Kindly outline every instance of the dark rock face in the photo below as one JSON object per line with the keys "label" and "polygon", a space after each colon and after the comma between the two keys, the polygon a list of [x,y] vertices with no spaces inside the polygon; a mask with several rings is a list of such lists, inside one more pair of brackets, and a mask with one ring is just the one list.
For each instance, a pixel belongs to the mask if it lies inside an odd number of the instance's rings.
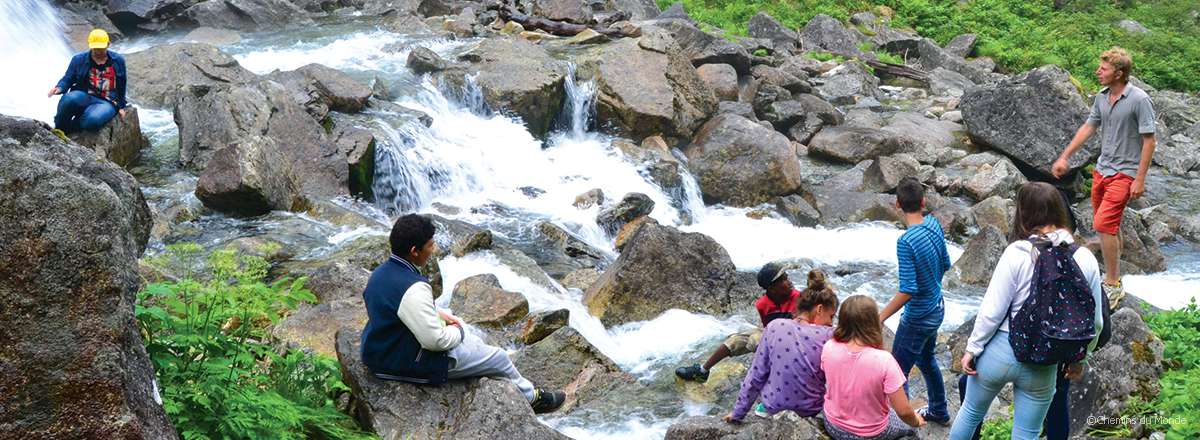
{"label": "dark rock face", "polygon": [[[963,95],[960,106],[965,126],[973,141],[1001,151],[1018,163],[1037,171],[1048,178],[1053,163],[1069,142],[1077,129],[1085,120],[1089,110],[1082,97],[1071,82],[1067,72],[1056,66],[1044,66],[989,87],[975,88]],[[1072,172],[1095,160],[1099,155],[1099,146],[1094,137],[1068,162]]]}
{"label": "dark rock face", "polygon": [[852,56],[862,56],[863,52],[858,48],[858,44],[861,40],[861,35],[854,33],[847,29],[836,19],[824,14],[818,14],[812,18],[800,33],[800,39],[805,50],[825,51]]}
{"label": "dark rock face", "polygon": [[775,18],[764,12],[760,12],[748,21],[748,33],[751,37],[769,40],[776,51],[792,51],[799,47],[799,35],[793,30],[789,29],[784,26]]}
{"label": "dark rock face", "polygon": [[294,3],[287,0],[206,0],[187,9],[183,15],[189,20],[199,26],[241,30],[254,30],[275,27],[312,25],[312,20]]}
{"label": "dark rock face", "polygon": [[360,424],[385,438],[437,439],[442,438],[500,438],[546,440],[566,440],[565,436],[538,422],[530,406],[512,383],[506,380],[488,378],[455,380],[437,388],[379,379],[370,373],[362,363],[360,352],[360,331],[343,327],[337,334],[336,348],[344,379],[354,396],[353,412]]}
{"label": "dark rock face", "polygon": [[160,405],[153,400],[154,374],[135,323],[133,311],[139,282],[136,261],[146,247],[151,225],[151,213],[135,180],[126,172],[83,147],[61,141],[46,126],[33,120],[3,116],[0,120],[0,244],[0,324],[0,360],[0,392],[5,396],[0,411],[0,437],[173,439],[178,437]]}
{"label": "dark rock face", "polygon": [[[737,272],[726,251],[714,239],[698,233],[683,233],[671,227],[645,221],[633,234],[624,247],[620,256],[604,273],[601,279],[586,292],[584,301],[593,315],[599,317],[606,326],[651,319],[672,308],[715,314],[727,313],[730,308],[729,295],[736,281]],[[662,289],[669,284],[672,289]]]}
{"label": "dark rock face", "polygon": [[414,72],[418,74],[443,71],[447,69],[450,65],[447,61],[441,58],[437,53],[430,49],[425,47],[417,47],[411,51],[407,60],[407,64]]}
{"label": "dark rock face", "polygon": [[1099,420],[1119,418],[1130,399],[1137,395],[1146,401],[1153,401],[1160,389],[1159,379],[1163,371],[1163,342],[1154,336],[1135,307],[1123,306],[1111,315],[1112,337],[1108,345],[1092,353],[1083,380],[1072,383],[1070,395],[1071,421],[1071,432],[1085,432],[1088,426],[1088,419]]}
{"label": "dark rock face", "polygon": [[600,212],[597,217],[597,223],[612,235],[619,230],[626,224],[640,217],[648,215],[652,212],[655,204],[649,197],[644,194],[638,193],[629,193],[624,196],[621,201],[611,207],[605,209]]}
{"label": "dark rock face", "polygon": [[712,119],[699,129],[691,145],[685,150],[700,187],[706,197],[717,203],[725,203],[737,206],[751,206],[766,202],[777,196],[787,195],[799,190],[801,183],[801,172],[794,147],[782,134],[734,114],[722,114]]}
{"label": "dark rock face", "polygon": [[141,133],[137,107],[130,106],[126,109],[126,113],[124,117],[117,116],[99,130],[94,132],[82,131],[71,135],[72,140],[81,145],[92,148],[98,155],[107,159],[120,166],[125,167],[132,165],[139,155],[142,148],[147,147],[148,141]]}

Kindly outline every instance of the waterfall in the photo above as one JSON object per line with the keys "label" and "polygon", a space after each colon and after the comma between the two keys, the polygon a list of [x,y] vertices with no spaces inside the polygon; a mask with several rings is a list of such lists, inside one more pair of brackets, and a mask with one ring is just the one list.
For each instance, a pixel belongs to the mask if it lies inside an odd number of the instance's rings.
{"label": "waterfall", "polygon": [[581,140],[593,127],[593,118],[595,113],[596,85],[594,81],[586,81],[580,84],[576,79],[576,67],[574,63],[568,63],[567,74],[564,79],[565,96],[563,106],[555,121],[556,129],[566,132],[571,140]]}
{"label": "waterfall", "polygon": [[23,116],[50,122],[54,114],[58,98],[47,98],[46,93],[53,87],[66,69],[72,53],[64,34],[64,24],[53,7],[45,0],[1,0],[0,5],[0,66],[5,66],[4,93],[0,93],[0,114]]}

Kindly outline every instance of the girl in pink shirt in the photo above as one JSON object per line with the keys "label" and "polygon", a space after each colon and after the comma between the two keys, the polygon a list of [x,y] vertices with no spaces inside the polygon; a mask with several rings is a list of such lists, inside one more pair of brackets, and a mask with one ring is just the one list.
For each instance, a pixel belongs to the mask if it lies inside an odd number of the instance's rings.
{"label": "girl in pink shirt", "polygon": [[826,377],[826,390],[823,407],[826,431],[835,440],[863,439],[876,440],[890,440],[916,434],[916,429],[926,422],[912,408],[903,388],[906,379],[891,353],[882,349],[883,341],[877,303],[871,297],[856,295],[847,299],[842,305],[838,315],[838,324],[831,339],[824,344],[821,357],[821,365]]}

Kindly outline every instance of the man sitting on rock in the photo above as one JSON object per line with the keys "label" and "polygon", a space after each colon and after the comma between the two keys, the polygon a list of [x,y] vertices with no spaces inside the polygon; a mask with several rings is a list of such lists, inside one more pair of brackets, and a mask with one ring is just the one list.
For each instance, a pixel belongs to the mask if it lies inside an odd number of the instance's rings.
{"label": "man sitting on rock", "polygon": [[364,363],[373,374],[382,379],[422,384],[443,384],[449,379],[480,377],[503,377],[513,382],[530,403],[536,414],[556,411],[566,399],[563,392],[538,389],[520,374],[505,351],[497,347],[487,345],[478,337],[465,332],[459,318],[436,308],[431,286],[417,268],[425,265],[438,248],[434,241],[435,225],[428,219],[415,213],[398,218],[390,233],[391,257],[373,272],[363,293],[368,315],[368,321],[362,334],[361,355]]}
{"label": "man sitting on rock", "polygon": [[680,379],[702,382],[707,380],[710,369],[724,358],[754,353],[757,349],[763,330],[770,321],[779,318],[791,319],[801,292],[794,289],[782,265],[775,263],[768,263],[761,268],[757,276],[757,284],[767,291],[756,301],[755,306],[760,316],[762,327],[737,333],[729,336],[713,353],[704,365],[697,364],[676,369],[675,373]]}
{"label": "man sitting on rock", "polygon": [[98,130],[111,120],[115,115],[125,116],[126,98],[126,71],[124,58],[120,54],[108,50],[109,42],[109,35],[103,29],[93,29],[88,37],[89,50],[73,56],[65,73],[58,83],[48,93],[48,97],[63,93],[59,102],[54,120],[55,128],[67,133],[83,130],[93,131]]}

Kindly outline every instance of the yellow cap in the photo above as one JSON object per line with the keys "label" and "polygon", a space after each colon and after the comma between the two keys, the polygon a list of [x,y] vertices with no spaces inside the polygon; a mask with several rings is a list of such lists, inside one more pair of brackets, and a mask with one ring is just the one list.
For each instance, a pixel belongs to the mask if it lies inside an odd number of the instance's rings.
{"label": "yellow cap", "polygon": [[106,31],[99,29],[93,29],[88,36],[88,47],[91,49],[106,49],[109,45],[109,37]]}

